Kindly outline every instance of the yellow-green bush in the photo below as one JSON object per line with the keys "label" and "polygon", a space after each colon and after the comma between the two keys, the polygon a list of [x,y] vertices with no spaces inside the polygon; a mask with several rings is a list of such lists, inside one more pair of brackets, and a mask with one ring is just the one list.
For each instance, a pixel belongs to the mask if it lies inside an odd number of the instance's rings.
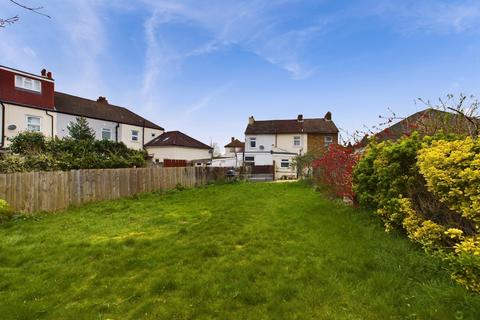
{"label": "yellow-green bush", "polygon": [[3,223],[12,218],[14,212],[13,210],[7,202],[6,200],[0,199],[0,224]]}
{"label": "yellow-green bush", "polygon": [[448,261],[452,269],[452,277],[470,290],[480,293],[480,141],[468,137],[438,136],[421,138],[415,134],[410,137],[405,137],[396,142],[371,143],[365,155],[354,170],[354,189],[361,205],[374,209],[384,222],[386,231],[396,228],[402,230],[411,240],[420,244],[428,252],[434,252]]}

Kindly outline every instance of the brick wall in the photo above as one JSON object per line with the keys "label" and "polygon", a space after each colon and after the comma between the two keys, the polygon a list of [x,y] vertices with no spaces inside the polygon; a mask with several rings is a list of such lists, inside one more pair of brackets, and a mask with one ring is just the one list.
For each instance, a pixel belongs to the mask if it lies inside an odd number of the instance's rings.
{"label": "brick wall", "polygon": [[325,149],[325,136],[332,136],[333,138],[333,143],[338,144],[338,133],[332,134],[311,134],[309,133],[307,137],[307,144],[308,148],[307,152],[312,153],[316,158],[320,157],[323,153]]}

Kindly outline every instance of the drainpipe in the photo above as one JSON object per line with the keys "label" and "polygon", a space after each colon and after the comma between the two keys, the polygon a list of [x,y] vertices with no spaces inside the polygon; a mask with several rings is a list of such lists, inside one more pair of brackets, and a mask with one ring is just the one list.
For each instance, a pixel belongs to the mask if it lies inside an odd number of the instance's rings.
{"label": "drainpipe", "polygon": [[117,124],[115,128],[115,136],[116,140],[114,141],[118,142],[118,130],[120,125],[121,124],[117,122]]}
{"label": "drainpipe", "polygon": [[142,134],[142,149],[144,149],[145,133],[145,120],[143,121]]}
{"label": "drainpipe", "polygon": [[54,138],[54,118],[52,114],[50,114],[47,110],[45,112],[47,113],[45,114],[51,118],[51,137]]}
{"label": "drainpipe", "polygon": [[4,147],[5,129],[5,106],[2,101],[0,103],[2,110],[2,124],[1,135],[0,144],[0,148],[2,148]]}

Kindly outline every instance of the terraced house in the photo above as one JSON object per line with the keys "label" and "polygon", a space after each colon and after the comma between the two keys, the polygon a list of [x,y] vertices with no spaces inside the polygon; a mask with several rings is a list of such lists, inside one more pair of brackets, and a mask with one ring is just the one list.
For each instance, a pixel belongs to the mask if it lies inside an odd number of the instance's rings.
{"label": "terraced house", "polygon": [[279,120],[264,120],[258,121],[251,115],[245,133],[245,164],[252,166],[254,171],[256,167],[272,166],[272,170],[276,179],[288,178],[292,178],[296,176],[296,172],[292,166],[292,159],[299,155],[303,155],[308,152],[318,157],[325,149],[329,144],[338,143],[338,129],[332,120],[332,114],[328,111],[323,118],[315,118],[305,119],[302,115],[298,115],[297,119]]}
{"label": "terraced house", "polygon": [[8,138],[12,137],[23,131],[28,130],[40,132],[49,137],[64,137],[68,134],[67,125],[80,116],[86,118],[90,127],[94,130],[97,139],[106,139],[125,143],[129,148],[138,149],[143,149],[145,144],[163,133],[164,129],[158,125],[140,116],[126,108],[110,104],[105,97],[99,97],[96,101],[55,91],[55,83],[51,73],[44,70],[38,75],[3,66],[0,66],[0,129],[1,135],[0,148],[8,147]]}

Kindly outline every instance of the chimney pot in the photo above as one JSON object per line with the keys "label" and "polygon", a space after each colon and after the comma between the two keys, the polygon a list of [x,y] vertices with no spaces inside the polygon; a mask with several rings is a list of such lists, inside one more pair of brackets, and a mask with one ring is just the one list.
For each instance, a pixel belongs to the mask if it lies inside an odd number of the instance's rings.
{"label": "chimney pot", "polygon": [[231,142],[234,142],[235,138],[233,137],[231,137]]}
{"label": "chimney pot", "polygon": [[332,114],[329,110],[325,115],[325,117],[324,115],[325,120],[331,121],[332,119]]}
{"label": "chimney pot", "polygon": [[299,122],[303,122],[303,115],[301,114],[300,113],[297,117],[297,121]]}
{"label": "chimney pot", "polygon": [[97,102],[102,103],[108,104],[108,99],[107,101],[106,97],[102,96],[98,96],[100,97],[97,99]]}
{"label": "chimney pot", "polygon": [[249,125],[253,125],[255,122],[255,120],[253,116],[250,116],[249,119]]}
{"label": "chimney pot", "polygon": [[52,79],[52,74],[49,70],[46,74],[46,75],[48,79]]}
{"label": "chimney pot", "polygon": [[41,72],[41,74],[44,78],[46,76],[47,72],[47,70],[46,69],[42,69]]}

